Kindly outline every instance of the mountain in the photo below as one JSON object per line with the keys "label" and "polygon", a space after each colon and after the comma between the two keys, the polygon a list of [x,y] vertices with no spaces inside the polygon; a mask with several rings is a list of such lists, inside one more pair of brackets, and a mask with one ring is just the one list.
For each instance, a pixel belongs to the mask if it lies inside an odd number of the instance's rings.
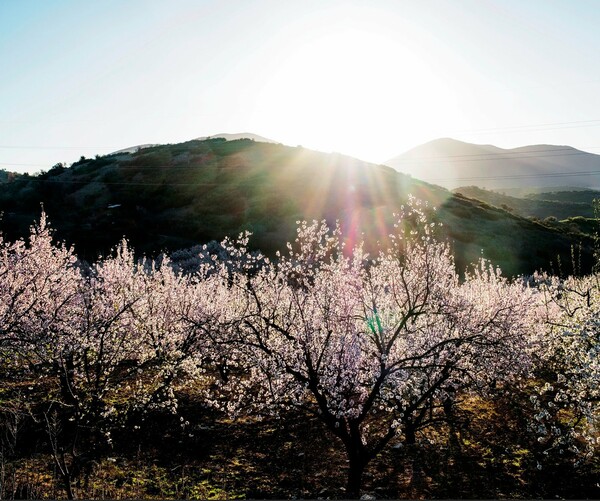
{"label": "mountain", "polygon": [[[284,248],[286,242],[294,239],[298,220],[326,219],[332,226],[338,219],[349,246],[364,237],[367,252],[377,252],[377,242],[386,245],[395,221],[393,214],[413,195],[438,209],[431,215],[443,224],[441,237],[450,241],[459,269],[485,255],[509,274],[530,273],[539,268],[549,269],[559,254],[563,263],[569,263],[573,235],[561,228],[551,228],[480,201],[467,198],[402,174],[387,166],[371,164],[339,154],[327,154],[306,149],[244,139],[229,141],[218,138],[149,147],[130,153],[121,153],[80,160],[68,168],[57,166],[38,176],[23,176],[4,184],[0,192],[1,232],[9,239],[28,234],[29,225],[39,217],[42,202],[59,239],[75,245],[78,256],[91,261],[100,253],[105,254],[125,235],[139,253],[154,256],[164,250],[172,251],[236,235],[245,230],[253,232],[251,244],[270,255]],[[577,242],[582,241],[584,265],[591,266],[592,239],[577,236]]]}
{"label": "mountain", "polygon": [[247,139],[254,141],[268,143],[278,143],[278,142],[253,133],[243,132],[245,133],[221,133],[213,135],[196,138],[196,140],[201,140],[214,139],[221,138],[230,141],[234,140]]}
{"label": "mountain", "polygon": [[474,185],[490,189],[534,187],[556,187],[568,184],[574,187],[594,188],[600,186],[600,156],[567,146],[541,145],[528,146],[511,149],[504,149],[489,145],[479,145],[467,143],[448,138],[442,138],[423,144],[385,162],[399,171],[438,185],[451,189],[466,185]]}
{"label": "mountain", "polygon": [[[199,137],[193,140],[201,141],[209,139],[223,139],[229,141],[244,139],[249,139],[253,141],[269,143],[278,143],[275,141],[253,133],[243,132],[245,133],[221,133],[209,136]],[[111,155],[129,153],[134,153],[139,150],[161,145],[154,143],[147,143],[145,144],[137,145],[112,152]]]}

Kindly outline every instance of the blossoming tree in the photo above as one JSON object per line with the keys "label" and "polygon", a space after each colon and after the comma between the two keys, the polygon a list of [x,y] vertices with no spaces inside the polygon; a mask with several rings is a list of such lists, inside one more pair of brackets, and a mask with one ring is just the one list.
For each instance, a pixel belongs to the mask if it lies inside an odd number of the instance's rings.
{"label": "blossoming tree", "polygon": [[248,373],[234,382],[237,392],[251,398],[238,400],[260,412],[298,407],[315,414],[342,443],[349,461],[347,495],[358,497],[365,467],[395,436],[414,443],[416,432],[440,418],[439,411],[457,391],[484,391],[488,385],[518,377],[528,371],[536,337],[529,335],[528,309],[536,305],[535,293],[502,278],[498,272],[483,264],[460,283],[448,245],[433,238],[433,227],[417,202],[411,203],[400,217],[392,247],[369,259],[360,246],[345,250],[338,229],[332,233],[325,223],[301,224],[295,244],[274,263],[267,262],[251,276],[241,273],[234,276],[230,302],[246,304],[234,337]]}

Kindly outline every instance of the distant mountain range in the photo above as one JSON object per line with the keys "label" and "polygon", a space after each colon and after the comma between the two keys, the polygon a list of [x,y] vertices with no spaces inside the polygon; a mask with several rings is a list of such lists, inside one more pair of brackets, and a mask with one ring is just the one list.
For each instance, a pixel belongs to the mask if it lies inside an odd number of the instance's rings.
{"label": "distant mountain range", "polygon": [[479,145],[467,143],[448,138],[442,138],[425,143],[389,160],[385,164],[419,179],[451,189],[467,185],[473,185],[490,189],[533,187],[556,187],[568,185],[573,187],[590,188],[600,188],[600,155],[589,153],[567,146],[543,145],[534,145],[511,149],[504,149],[489,145]]}
{"label": "distant mountain range", "polygon": [[548,225],[519,216],[515,211],[505,210],[402,174],[387,166],[372,164],[339,154],[329,154],[251,139],[224,140],[223,135],[213,139],[194,140],[178,144],[151,146],[90,159],[83,158],[69,167],[58,165],[39,175],[7,176],[0,191],[0,232],[9,239],[28,234],[29,225],[39,216],[42,202],[59,239],[75,244],[79,256],[91,261],[100,253],[105,254],[125,235],[138,252],[153,256],[162,251],[186,248],[249,230],[253,233],[252,245],[271,255],[296,236],[296,222],[303,219],[325,219],[332,225],[338,220],[349,245],[364,237],[367,252],[377,252],[378,241],[385,245],[393,229],[394,215],[411,194],[437,208],[434,216],[443,224],[441,237],[450,241],[459,269],[485,255],[509,274],[530,273],[539,268],[550,269],[560,254],[562,263],[570,262],[571,244],[583,242],[584,264],[590,265],[593,240],[584,234],[573,235],[569,227],[559,224]]}

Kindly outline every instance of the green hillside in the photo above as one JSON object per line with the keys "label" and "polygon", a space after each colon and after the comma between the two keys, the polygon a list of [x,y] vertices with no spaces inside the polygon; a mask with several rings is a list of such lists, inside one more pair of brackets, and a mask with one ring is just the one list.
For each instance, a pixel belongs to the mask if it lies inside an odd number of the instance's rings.
{"label": "green hillside", "polygon": [[598,192],[590,191],[580,191],[552,193],[543,193],[532,195],[522,198],[506,195],[496,191],[488,190],[475,186],[466,186],[451,190],[455,193],[460,193],[467,197],[477,199],[525,217],[536,217],[542,219],[550,217],[561,219],[578,216],[593,217],[592,201],[594,197],[590,198],[590,194],[598,194]]}
{"label": "green hillside", "polygon": [[591,205],[595,199],[600,199],[600,191],[593,190],[565,190],[527,194],[524,198],[535,200],[548,200],[569,203],[579,203]]}
{"label": "green hillside", "polygon": [[363,236],[374,250],[378,241],[385,243],[394,221],[393,215],[411,194],[437,207],[436,217],[444,224],[444,233],[453,246],[460,268],[484,254],[509,274],[530,273],[539,268],[549,269],[559,253],[563,262],[570,262],[571,245],[582,243],[585,264],[589,265],[591,238],[577,235],[564,228],[551,228],[482,202],[455,195],[445,189],[419,181],[385,166],[370,164],[348,157],[244,139],[232,141],[210,139],[145,148],[133,153],[122,153],[82,160],[67,168],[59,166],[37,176],[21,176],[3,184],[0,193],[0,209],[4,214],[0,227],[9,238],[24,235],[32,221],[39,217],[41,202],[49,216],[58,238],[75,244],[78,254],[88,260],[108,251],[125,235],[140,253],[155,255],[161,251],[188,247],[248,230],[253,232],[252,246],[271,254],[295,236],[296,221],[303,219],[326,219],[332,224],[339,219],[349,244]]}

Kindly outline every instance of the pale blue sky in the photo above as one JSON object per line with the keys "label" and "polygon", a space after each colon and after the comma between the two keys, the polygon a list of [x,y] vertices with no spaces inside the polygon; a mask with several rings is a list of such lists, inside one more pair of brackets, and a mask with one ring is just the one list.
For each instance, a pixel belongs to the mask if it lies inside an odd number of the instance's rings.
{"label": "pale blue sky", "polygon": [[83,155],[91,156],[142,143],[178,142],[220,132],[254,132],[288,144],[341,152],[378,163],[428,140],[443,136],[506,147],[530,144],[567,144],[600,154],[600,1],[505,0],[391,1],[311,0],[293,1],[0,0],[0,168],[34,172],[60,161],[71,162]]}

